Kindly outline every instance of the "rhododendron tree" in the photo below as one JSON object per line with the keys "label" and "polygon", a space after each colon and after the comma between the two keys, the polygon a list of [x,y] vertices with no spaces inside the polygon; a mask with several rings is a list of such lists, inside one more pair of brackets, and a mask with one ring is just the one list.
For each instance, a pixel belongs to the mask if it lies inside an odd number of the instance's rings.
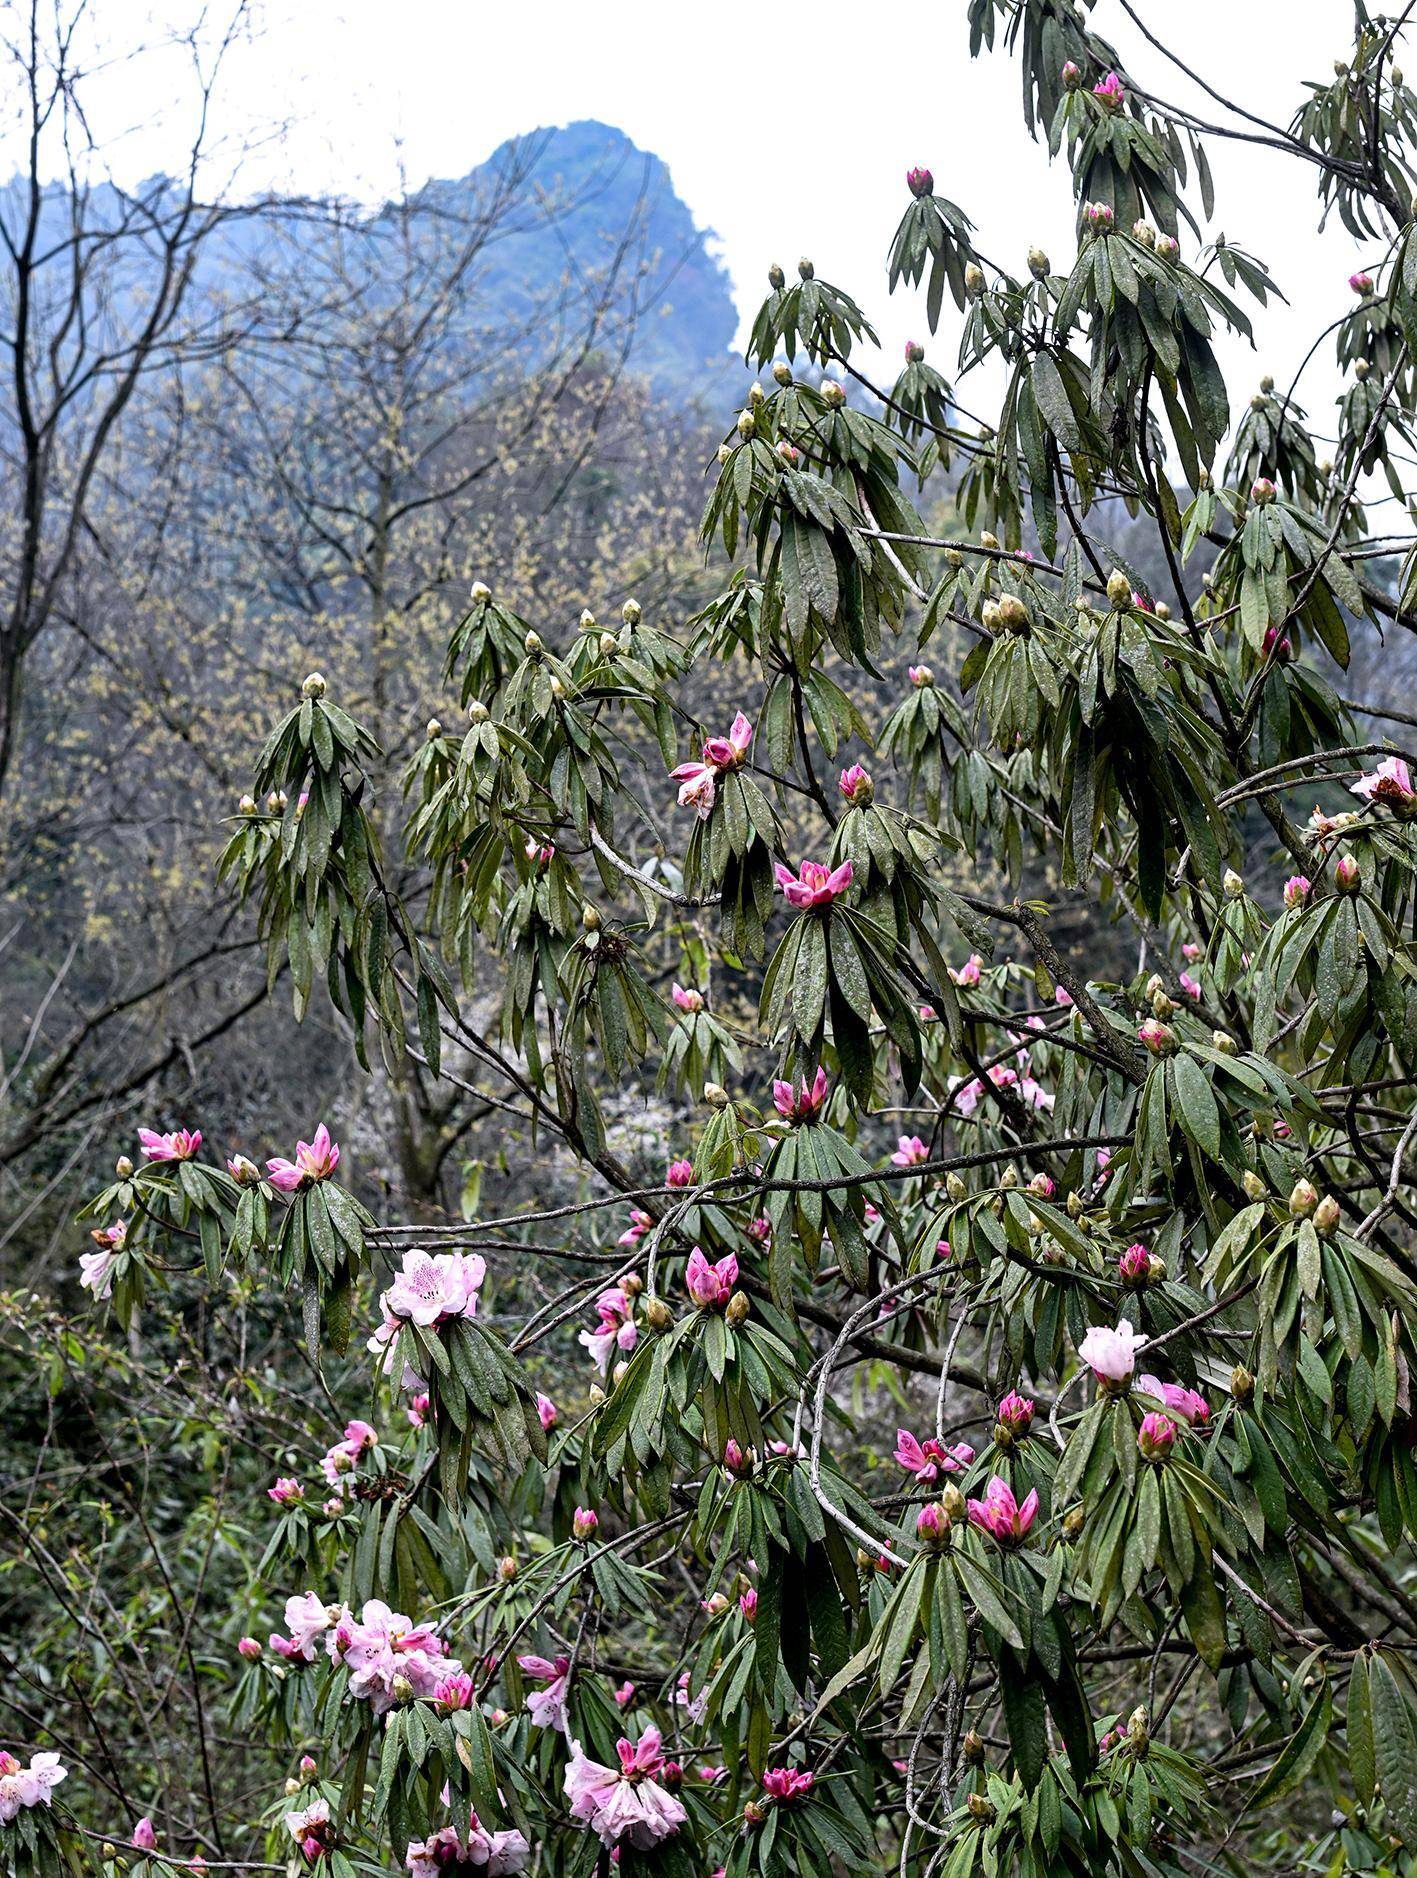
{"label": "rhododendron tree", "polygon": [[[174,1663],[152,1715],[182,1701],[194,1747],[174,1771],[139,1728],[122,1756],[105,1733],[132,1658],[91,1717],[87,1681],[122,1617],[16,1515],[75,1662],[22,1660],[0,1765],[0,1858],[47,1875],[111,1840],[162,1873],[200,1861],[301,1870],[752,1878],[1410,1870],[1417,1859],[1417,1207],[1417,798],[1412,714],[1356,695],[1373,644],[1417,629],[1417,550],[1378,503],[1409,499],[1417,340],[1417,101],[1395,68],[1401,27],[1370,18],[1286,127],[1213,101],[1201,121],[1131,75],[1162,70],[1149,29],[1114,48],[1072,0],[970,0],[970,49],[1020,62],[1026,127],[1072,175],[1077,242],[1054,260],[955,206],[978,179],[908,172],[885,281],[928,330],[892,378],[862,301],[801,263],[771,270],[703,515],[711,598],[690,618],[525,619],[499,600],[495,540],[448,646],[447,689],[397,790],[356,705],[311,671],[252,763],[221,871],[302,1020],[344,1038],[373,1089],[452,1087],[482,1103],[500,1138],[460,1216],[407,1211],[370,1176],[338,1112],[292,1148],[208,1115],[156,1116],[85,1207],[78,1279],[112,1339],[102,1433],[141,1400],[212,1483],[203,1517],[124,1530],[151,1567],[140,1623],[171,1625]],[[1263,346],[1268,301],[1309,258],[1254,257],[1219,234],[1206,147],[1233,135],[1274,144],[1360,251],[1328,267],[1331,320],[1286,390],[1225,385],[1221,333]],[[1325,356],[1345,375],[1332,436],[1309,423],[1300,378]],[[91,1498],[144,1505],[119,1441]],[[53,1332],[55,1396],[88,1358],[69,1326]],[[988,425],[966,415],[973,372],[1002,389]],[[538,1197],[499,1205],[495,1183],[515,1165]]]}

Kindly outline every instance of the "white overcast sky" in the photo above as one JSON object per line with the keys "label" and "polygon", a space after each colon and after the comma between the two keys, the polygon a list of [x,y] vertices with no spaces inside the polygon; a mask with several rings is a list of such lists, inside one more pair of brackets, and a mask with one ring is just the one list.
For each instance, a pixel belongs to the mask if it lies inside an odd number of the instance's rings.
{"label": "white overcast sky", "polygon": [[[820,274],[850,288],[876,321],[893,359],[905,337],[923,337],[923,315],[908,293],[886,296],[883,256],[904,200],[903,171],[922,162],[977,223],[983,248],[1017,270],[1034,241],[1065,265],[1073,237],[1066,171],[1022,130],[1017,65],[1004,49],[969,60],[965,0],[889,0],[867,7],[830,0],[796,9],[707,0],[530,0],[258,0],[260,31],[230,60],[215,116],[234,137],[279,121],[287,127],[246,161],[245,181],[378,199],[403,173],[411,183],[466,174],[509,135],[591,116],[616,125],[668,163],[676,187],[728,266],[742,316],[758,304],[768,263],[811,255]],[[1271,151],[1211,140],[1220,230],[1267,259],[1294,308],[1267,316],[1257,360],[1231,354],[1239,388],[1266,368],[1286,382],[1317,328],[1350,305],[1345,279],[1362,255],[1337,224],[1321,238],[1310,170]],[[1214,84],[1260,113],[1286,122],[1301,98],[1303,78],[1327,79],[1348,48],[1353,7],[1343,0],[1139,0],[1143,17]],[[123,130],[116,167],[130,179],[179,162],[186,119],[170,102],[183,91],[176,65],[121,68],[96,113],[100,135]],[[1149,90],[1218,113],[1140,37],[1116,0],[1097,0],[1093,20]],[[115,45],[197,17],[204,0],[89,0],[98,31]],[[1323,361],[1303,389],[1316,416],[1333,396],[1338,380]],[[948,371],[958,327],[932,355]]]}

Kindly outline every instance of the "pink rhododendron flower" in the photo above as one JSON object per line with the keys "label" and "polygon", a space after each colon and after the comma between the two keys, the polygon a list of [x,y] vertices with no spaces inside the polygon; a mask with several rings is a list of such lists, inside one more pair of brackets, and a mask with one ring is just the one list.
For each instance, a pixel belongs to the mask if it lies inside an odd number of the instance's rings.
{"label": "pink rhododendron flower", "polygon": [[[317,1643],[326,1637],[331,1628],[347,1616],[338,1606],[329,1607],[314,1591],[288,1597],[284,1610],[285,1624],[296,1653],[310,1661],[314,1661]],[[277,1647],[273,1636],[272,1647]]]}
{"label": "pink rhododendron flower", "polygon": [[828,1080],[824,1069],[818,1066],[809,1089],[804,1077],[799,1090],[794,1091],[792,1082],[776,1079],[773,1085],[774,1108],[786,1119],[798,1124],[810,1121],[823,1109],[828,1093]]}
{"label": "pink rhododendron flower", "polygon": [[297,1142],[295,1161],[290,1161],[279,1157],[268,1159],[266,1164],[267,1176],[273,1186],[282,1192],[293,1193],[308,1185],[324,1180],[332,1174],[340,1159],[340,1149],[330,1136],[326,1125],[322,1122],[315,1131],[312,1142]]}
{"label": "pink rhododendron flower", "polygon": [[202,1140],[200,1131],[177,1130],[164,1135],[147,1128],[139,1128],[138,1137],[147,1159],[153,1162],[160,1162],[192,1159],[199,1150]]}
{"label": "pink rhododendron flower", "polygon": [[975,1459],[975,1449],[963,1441],[949,1448],[933,1436],[922,1442],[907,1430],[901,1429],[897,1431],[897,1443],[894,1453],[896,1463],[923,1483],[932,1484],[941,1474],[960,1472]]}
{"label": "pink rhododendron flower", "polygon": [[427,1420],[431,1406],[430,1394],[426,1391],[417,1391],[406,1406],[405,1412],[409,1423],[415,1429],[423,1427]]}
{"label": "pink rhododendron flower", "polygon": [[777,863],[774,870],[777,883],[790,905],[798,911],[816,910],[829,905],[850,887],[853,877],[853,863],[847,859],[833,870],[818,862],[802,862],[798,876],[782,863]]}
{"label": "pink rhododendron flower", "polygon": [[553,1400],[541,1392],[536,1393],[536,1405],[539,1419],[543,1430],[549,1432],[558,1422],[558,1410]]}
{"label": "pink rhododendron flower", "polygon": [[1297,874],[1291,876],[1286,880],[1283,891],[1283,900],[1286,908],[1292,909],[1304,902],[1311,890],[1312,884],[1308,876]]}
{"label": "pink rhododendron flower", "polygon": [[99,1249],[93,1252],[80,1254],[80,1287],[89,1289],[96,1301],[102,1301],[111,1294],[113,1279],[112,1268],[117,1255],[126,1246],[127,1222],[121,1219],[106,1228],[93,1229],[89,1235]]}
{"label": "pink rhododendron flower", "polygon": [[526,1871],[531,1854],[529,1843],[519,1830],[490,1831],[482,1826],[473,1812],[468,1823],[466,1838],[459,1838],[459,1829],[451,1825],[443,1826],[423,1841],[409,1842],[404,1860],[411,1878],[459,1878],[471,1869],[482,1878],[512,1878]]}
{"label": "pink rhododendron flower", "polygon": [[1202,988],[1198,980],[1189,973],[1183,972],[1179,974],[1179,983],[1182,990],[1193,1000],[1199,1000]]}
{"label": "pink rhododendron flower", "polygon": [[740,1476],[750,1471],[750,1464],[744,1450],[735,1438],[730,1437],[724,1446],[723,1463],[729,1473]]}
{"label": "pink rhododendron flower", "polygon": [[1149,1275],[1150,1261],[1150,1252],[1144,1244],[1134,1243],[1126,1248],[1120,1256],[1118,1262],[1119,1272],[1124,1281],[1133,1284],[1143,1281]]}
{"label": "pink rhododendron flower", "polygon": [[1401,757],[1386,757],[1374,771],[1363,775],[1351,788],[1350,792],[1366,800],[1383,803],[1403,820],[1417,818],[1417,791],[1414,787],[1408,765]]}
{"label": "pink rhododendron flower", "polygon": [[1118,74],[1114,71],[1110,71],[1093,88],[1093,95],[1109,110],[1118,110],[1125,100],[1125,90]]}
{"label": "pink rhododendron flower", "polygon": [[689,1013],[697,1013],[703,1009],[704,1001],[702,994],[695,989],[684,988],[676,982],[672,986],[672,1000],[677,1007]]}
{"label": "pink rhododendron flower", "polygon": [[133,1848],[142,1851],[153,1850],[156,1844],[156,1834],[150,1817],[144,1815],[135,1824],[130,1842]]}
{"label": "pink rhododendron flower", "polygon": [[284,1823],[290,1835],[300,1847],[306,1858],[312,1862],[328,1851],[333,1829],[328,1802],[322,1797],[316,1796],[306,1808],[286,1813]]}
{"label": "pink rhododendron flower", "polygon": [[1202,949],[1197,942],[1187,942],[1182,945],[1182,956],[1189,962],[1199,957]]}
{"label": "pink rhododendron flower", "polygon": [[666,1767],[658,1729],[650,1726],[636,1744],[622,1737],[616,1744],[619,1766],[611,1767],[589,1760],[580,1744],[573,1741],[571,1759],[565,1775],[565,1790],[572,1818],[596,1832],[604,1846],[624,1844],[646,1850],[676,1833],[688,1818],[684,1805],[655,1778]]}
{"label": "pink rhododendron flower", "polygon": [[[672,1698],[673,1705],[682,1710],[691,1725],[696,1726],[702,1723],[707,1710],[708,1695],[706,1689],[696,1696],[691,1693],[691,1679],[688,1671],[680,1673]],[[754,1608],[756,1608],[756,1594],[754,1594]]]}
{"label": "pink rhododendron flower", "polygon": [[617,1286],[602,1293],[595,1303],[600,1325],[595,1331],[582,1330],[577,1340],[588,1350],[599,1368],[607,1372],[615,1351],[628,1352],[637,1345],[638,1331],[633,1319],[633,1304],[629,1296]]}
{"label": "pink rhododendron flower", "polygon": [[731,1252],[716,1262],[710,1262],[699,1246],[695,1246],[688,1259],[685,1276],[687,1289],[694,1302],[703,1308],[716,1307],[726,1304],[739,1275],[737,1256]]}
{"label": "pink rhododendron flower", "polygon": [[1183,1385],[1161,1381],[1153,1375],[1145,1373],[1138,1376],[1133,1384],[1135,1389],[1163,1403],[1170,1415],[1190,1425],[1209,1422],[1210,1408],[1204,1397],[1197,1392]]}
{"label": "pink rhododendron flower", "polygon": [[669,1188],[684,1188],[693,1185],[694,1174],[692,1161],[688,1159],[677,1159],[669,1163],[666,1170],[665,1183]]}
{"label": "pink rhododendron flower", "polygon": [[590,1539],[598,1529],[599,1523],[598,1514],[595,1510],[578,1505],[575,1509],[572,1524],[573,1536],[576,1541],[583,1543]]}
{"label": "pink rhododendron flower", "polygon": [[1081,1360],[1091,1368],[1096,1378],[1102,1383],[1121,1384],[1130,1381],[1135,1367],[1137,1353],[1148,1342],[1145,1335],[1135,1331],[1129,1320],[1124,1318],[1115,1329],[1103,1326],[1094,1326],[1088,1330],[1078,1347]]}
{"label": "pink rhododendron flower", "polygon": [[1350,275],[1348,281],[1350,288],[1355,294],[1363,296],[1372,292],[1374,284],[1372,276],[1365,271],[1359,270]]}
{"label": "pink rhododendron flower", "polygon": [[1072,1006],[1074,1001],[1070,993],[1065,986],[1059,985],[1055,987],[1054,999],[1055,1005],[1061,1008],[1067,1008]]}
{"label": "pink rhododendron flower", "polygon": [[694,807],[701,818],[708,818],[716,798],[717,780],[720,773],[737,769],[742,765],[753,736],[753,726],[740,711],[736,716],[727,738],[708,738],[703,745],[702,761],[689,761],[670,771],[671,779],[681,782],[678,800],[680,807]]}
{"label": "pink rhododendron flower", "polygon": [[434,1704],[440,1714],[448,1714],[469,1709],[474,1705],[475,1687],[472,1677],[463,1670],[456,1674],[447,1676],[440,1680],[435,1687],[433,1695]]}
{"label": "pink rhododendron flower", "polygon": [[1137,1440],[1138,1449],[1145,1459],[1156,1460],[1164,1458],[1173,1448],[1176,1437],[1176,1424],[1165,1414],[1152,1411],[1145,1415],[1139,1428]]}
{"label": "pink rhododendron flower", "polygon": [[996,1421],[1016,1437],[1028,1434],[1035,1412],[1035,1402],[1016,1391],[1011,1391],[999,1402],[996,1414]]}
{"label": "pink rhododendron flower", "polygon": [[649,1213],[639,1208],[631,1208],[630,1225],[619,1237],[617,1243],[623,1246],[631,1247],[637,1244],[653,1227],[655,1221]]}
{"label": "pink rhododendron flower", "polygon": [[518,1656],[518,1664],[525,1674],[545,1685],[528,1693],[526,1706],[534,1726],[562,1733],[566,1733],[567,1721],[566,1708],[569,1684],[570,1657],[562,1654],[551,1660],[538,1655]]}
{"label": "pink rhododendron flower", "polygon": [[296,1477],[287,1476],[277,1478],[273,1485],[267,1489],[267,1495],[275,1503],[283,1506],[302,1501],[304,1497],[304,1488]]}
{"label": "pink rhododendron flower", "polygon": [[767,1768],[762,1777],[762,1788],[780,1804],[790,1804],[805,1797],[814,1788],[815,1776],[811,1770],[801,1770],[788,1767]]}
{"label": "pink rhododendron flower", "polygon": [[627,1680],[612,1690],[612,1694],[617,1706],[622,1709],[630,1705],[635,1695],[635,1684]]}
{"label": "pink rhododendron flower", "polygon": [[908,667],[908,677],[913,688],[919,689],[927,687],[933,683],[933,675],[930,668],[923,665]]}
{"label": "pink rhododendron flower", "polygon": [[979,954],[971,954],[964,965],[958,969],[950,968],[950,975],[956,986],[969,987],[977,985],[980,981],[984,961]]}
{"label": "pink rhododendron flower", "polygon": [[485,1261],[479,1256],[468,1256],[457,1252],[432,1255],[416,1247],[403,1254],[402,1268],[380,1300],[387,1317],[409,1321],[425,1328],[450,1318],[476,1315],[477,1294],[485,1275]]}
{"label": "pink rhododendron flower", "polygon": [[240,1153],[227,1158],[226,1164],[229,1174],[239,1185],[246,1186],[257,1184],[261,1178],[260,1171],[249,1158]]}
{"label": "pink rhododendron flower", "polygon": [[902,1135],[898,1140],[897,1150],[890,1156],[891,1163],[895,1166],[903,1168],[914,1166],[929,1160],[929,1150],[927,1144],[918,1136],[908,1136]]}
{"label": "pink rhododendron flower", "polygon": [[252,1661],[258,1660],[263,1653],[263,1647],[256,1638],[249,1636],[244,1636],[238,1641],[237,1648],[238,1652],[244,1659]]}
{"label": "pink rhododendron flower", "polygon": [[858,763],[842,770],[839,777],[839,789],[844,798],[851,803],[868,802],[872,799],[874,791],[873,779],[863,766]]}
{"label": "pink rhododendron flower", "polygon": [[[410,1691],[413,1698],[432,1700],[439,1685],[462,1672],[461,1662],[446,1655],[442,1641],[429,1624],[415,1624],[408,1616],[391,1610],[381,1599],[366,1600],[357,1620],[346,1612],[327,1634],[326,1647],[333,1660],[342,1661],[349,1674],[349,1691],[356,1699],[368,1700],[375,1715],[383,1715]],[[296,1635],[287,1605],[287,1624]]]}
{"label": "pink rhododendron flower", "polygon": [[967,1504],[969,1522],[1002,1544],[1016,1544],[1026,1536],[1037,1514],[1039,1501],[1036,1491],[1030,1491],[1023,1503],[1019,1505],[1009,1484],[997,1474],[988,1481],[983,1499],[970,1499]]}
{"label": "pink rhododendron flower", "polygon": [[758,1600],[758,1593],[756,1588],[750,1586],[739,1595],[739,1603],[740,1611],[748,1623],[754,1623],[756,1619]]}
{"label": "pink rhododendron flower", "polygon": [[322,1458],[320,1465],[325,1479],[332,1486],[338,1486],[341,1476],[353,1471],[362,1455],[369,1449],[377,1445],[377,1432],[366,1422],[355,1420],[347,1425],[343,1440],[333,1445]]}
{"label": "pink rhododendron flower", "polygon": [[12,1754],[0,1752],[0,1824],[7,1824],[14,1820],[20,1810],[38,1805],[51,1806],[52,1789],[67,1777],[67,1769],[63,1766],[57,1753],[47,1751],[34,1753],[27,1768]]}
{"label": "pink rhododendron flower", "polygon": [[919,1510],[916,1521],[917,1536],[925,1543],[930,1544],[940,1542],[948,1528],[948,1523],[941,1507],[938,1503],[930,1502]]}

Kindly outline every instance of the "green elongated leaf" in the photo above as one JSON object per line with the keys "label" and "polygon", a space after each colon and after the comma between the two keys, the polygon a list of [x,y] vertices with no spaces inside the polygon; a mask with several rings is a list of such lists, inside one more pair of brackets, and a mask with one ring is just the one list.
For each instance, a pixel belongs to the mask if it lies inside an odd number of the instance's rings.
{"label": "green elongated leaf", "polygon": [[1325,1745],[1331,1724],[1333,1707],[1331,1687],[1326,1678],[1299,1726],[1269,1771],[1249,1797],[1254,1807],[1264,1806],[1293,1789],[1307,1776]]}
{"label": "green elongated leaf", "polygon": [[1176,1101],[1185,1132],[1210,1159],[1218,1161],[1220,1152],[1220,1128],[1218,1107],[1207,1077],[1192,1057],[1182,1053],[1172,1058],[1170,1066],[1173,1075]]}
{"label": "green elongated leaf", "polygon": [[1346,1726],[1349,1766],[1357,1795],[1365,1805],[1371,1804],[1374,1795],[1376,1774],[1374,1731],[1367,1656],[1361,1651],[1352,1663],[1347,1701]]}
{"label": "green elongated leaf", "polygon": [[1375,1768],[1390,1827],[1396,1831],[1409,1850],[1417,1848],[1417,1733],[1406,1697],[1380,1652],[1373,1655],[1369,1668],[1369,1689]]}

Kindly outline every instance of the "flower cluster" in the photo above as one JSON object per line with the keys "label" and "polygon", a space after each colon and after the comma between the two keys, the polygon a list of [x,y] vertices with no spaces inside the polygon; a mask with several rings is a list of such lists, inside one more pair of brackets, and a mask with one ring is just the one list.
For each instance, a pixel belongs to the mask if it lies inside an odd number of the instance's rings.
{"label": "flower cluster", "polygon": [[419,1698],[432,1701],[448,1679],[459,1675],[463,1664],[446,1654],[441,1640],[430,1625],[416,1623],[377,1598],[366,1601],[357,1619],[346,1605],[326,1605],[315,1592],[289,1597],[284,1614],[289,1637],[271,1634],[271,1649],[288,1660],[314,1662],[321,1643],[330,1660],[348,1670],[350,1695],[369,1702],[375,1715],[382,1715],[397,1704]]}
{"label": "flower cluster", "polygon": [[947,1448],[939,1439],[931,1437],[922,1442],[907,1430],[899,1429],[894,1454],[895,1461],[918,1481],[928,1484],[935,1482],[942,1473],[958,1473],[968,1467],[975,1458],[975,1449],[964,1441]]}
{"label": "flower cluster", "polygon": [[735,717],[727,738],[714,737],[704,740],[702,760],[685,762],[671,771],[671,779],[681,782],[678,799],[680,807],[694,806],[700,818],[708,818],[716,799],[718,776],[742,766],[753,737],[753,727],[741,710]]}
{"label": "flower cluster", "polygon": [[1012,1488],[1001,1476],[995,1475],[988,1481],[983,1499],[969,1499],[967,1506],[969,1522],[1004,1546],[1019,1544],[1027,1534],[1037,1515],[1039,1504],[1037,1492],[1031,1490],[1021,1505],[1016,1501]]}
{"label": "flower cluster", "polygon": [[648,1849],[676,1833],[688,1818],[684,1805],[655,1777],[664,1773],[668,1765],[662,1752],[660,1731],[650,1726],[636,1744],[623,1737],[615,1743],[619,1766],[612,1767],[590,1760],[579,1743],[574,1741],[565,1777],[565,1788],[572,1818],[595,1832],[606,1847],[623,1843],[638,1849]]}
{"label": "flower cluster", "polygon": [[715,1262],[710,1262],[700,1247],[694,1246],[687,1262],[685,1277],[686,1287],[692,1300],[702,1308],[714,1308],[726,1305],[739,1276],[738,1259],[732,1252]]}
{"label": "flower cluster", "polygon": [[294,1161],[278,1157],[268,1159],[266,1165],[267,1176],[272,1186],[285,1193],[291,1194],[331,1176],[340,1159],[340,1148],[332,1139],[324,1122],[318,1124],[311,1142],[298,1141]]}
{"label": "flower cluster", "polygon": [[0,1751],[0,1824],[10,1824],[21,1810],[39,1805],[50,1806],[53,1788],[66,1778],[67,1772],[56,1752],[36,1752],[26,1768],[12,1753]]}
{"label": "flower cluster", "polygon": [[423,1841],[408,1843],[405,1862],[411,1878],[444,1878],[444,1874],[469,1868],[489,1878],[509,1878],[526,1871],[530,1857],[530,1846],[524,1835],[515,1829],[492,1832],[483,1827],[473,1812],[465,1835],[452,1825],[444,1826]]}
{"label": "flower cluster", "polygon": [[815,911],[826,907],[848,890],[853,880],[853,862],[846,860],[833,870],[820,862],[804,861],[796,875],[782,862],[775,864],[775,879],[789,905],[799,911]]}
{"label": "flower cluster", "polygon": [[595,1305],[599,1321],[597,1330],[581,1330],[578,1340],[590,1353],[601,1372],[607,1371],[616,1351],[627,1353],[635,1348],[638,1338],[638,1331],[634,1320],[632,1299],[622,1287],[612,1287],[601,1293]]}
{"label": "flower cluster", "polygon": [[814,1120],[824,1107],[827,1097],[829,1085],[825,1070],[818,1066],[810,1087],[804,1078],[796,1091],[791,1081],[776,1079],[773,1085],[774,1106],[780,1116],[798,1125]]}

